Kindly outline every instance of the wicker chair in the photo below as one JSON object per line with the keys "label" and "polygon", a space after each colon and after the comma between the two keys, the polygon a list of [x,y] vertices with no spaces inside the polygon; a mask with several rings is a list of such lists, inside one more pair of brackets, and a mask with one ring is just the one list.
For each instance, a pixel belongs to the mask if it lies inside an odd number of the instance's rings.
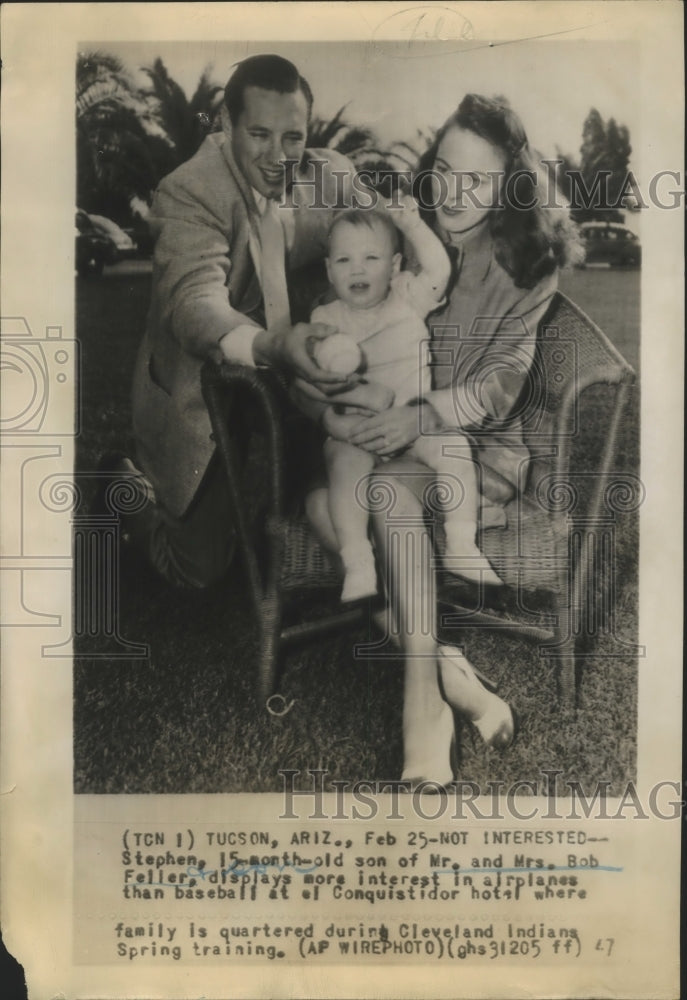
{"label": "wicker chair", "polygon": [[[482,530],[479,544],[506,585],[493,607],[482,588],[462,584],[455,576],[441,572],[442,519],[427,515],[436,555],[439,634],[454,643],[456,629],[496,628],[535,640],[559,665],[559,690],[562,704],[573,705],[576,691],[575,658],[577,639],[599,628],[600,614],[608,619],[610,587],[597,592],[603,562],[611,559],[615,514],[639,505],[641,485],[635,475],[613,470],[616,437],[635,373],[601,331],[579,308],[558,292],[538,330],[536,356],[527,390],[525,436],[532,459],[517,500],[507,507],[508,527]],[[260,635],[258,686],[260,698],[269,700],[275,693],[280,653],[299,643],[321,638],[349,628],[361,628],[369,619],[369,607],[337,608],[313,618],[313,594],[341,587],[339,560],[320,548],[304,517],[290,512],[285,482],[289,465],[283,456],[290,412],[284,386],[274,372],[225,363],[220,366],[205,364],[201,380],[217,446],[228,473],[233,513]],[[597,457],[584,452],[584,434],[579,419],[581,394],[597,384],[612,392],[605,444]],[[245,490],[245,440],[231,430],[250,407],[252,425],[261,424],[267,444],[261,485]],[[388,641],[357,646],[358,653],[370,657],[390,655]],[[256,526],[245,496],[262,496],[267,508]],[[297,617],[287,623],[286,607],[302,594],[310,595],[296,604]],[[390,530],[394,530],[393,500],[386,507]]]}

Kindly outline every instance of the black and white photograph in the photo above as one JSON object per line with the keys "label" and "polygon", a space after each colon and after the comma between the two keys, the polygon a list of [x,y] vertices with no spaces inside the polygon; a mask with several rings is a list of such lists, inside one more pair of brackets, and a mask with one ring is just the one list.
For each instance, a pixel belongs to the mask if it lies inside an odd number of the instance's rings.
{"label": "black and white photograph", "polygon": [[546,39],[502,49],[431,42],[399,59],[396,44],[80,44],[76,66],[76,327],[82,362],[82,422],[75,463],[87,519],[76,530],[75,792],[280,792],[283,770],[325,769],[327,781],[472,782],[484,791],[491,780],[541,782],[544,768],[590,787],[603,779],[615,793],[636,776],[638,517],[644,491],[639,476],[639,378],[642,191],[633,152],[642,142],[631,83],[637,54],[632,44],[615,46],[613,81],[603,74],[605,50],[588,44]]}
{"label": "black and white photograph", "polygon": [[[115,4],[14,5],[4,15],[2,407],[3,533],[3,936],[26,976],[25,997],[352,997],[672,997],[678,988],[681,643],[683,278],[682,13],[677,3],[556,3]],[[28,932],[36,891],[45,899],[37,927],[61,946],[38,958]],[[41,17],[54,42],[34,34]]]}

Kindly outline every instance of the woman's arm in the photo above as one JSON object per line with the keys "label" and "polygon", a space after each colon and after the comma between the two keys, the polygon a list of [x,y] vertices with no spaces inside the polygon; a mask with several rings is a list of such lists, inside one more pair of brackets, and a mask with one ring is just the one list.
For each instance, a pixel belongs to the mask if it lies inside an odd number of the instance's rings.
{"label": "woman's arm", "polygon": [[[557,278],[554,274],[531,290],[519,293],[515,303],[504,303],[493,311],[498,315],[478,320],[474,341],[469,337],[460,342],[456,337],[454,350],[461,346],[468,348],[472,357],[481,344],[485,348],[474,364],[475,374],[465,381],[426,393],[420,406],[411,405],[396,407],[365,420],[349,439],[352,443],[380,455],[389,455],[410,444],[423,433],[431,433],[446,429],[477,429],[488,420],[503,420],[507,418],[520,395],[531,368],[535,349],[537,328],[549,305],[557,285]],[[448,363],[452,375],[454,361]]]}
{"label": "woman's arm", "polygon": [[377,382],[351,382],[339,391],[325,393],[319,387],[300,378],[295,378],[293,385],[299,395],[321,404],[345,407],[369,416],[392,406],[394,401],[394,392],[389,387]]}
{"label": "woman's arm", "polygon": [[355,427],[359,425],[361,421],[361,413],[339,413],[332,407],[327,407],[322,417],[322,425],[325,431],[332,437],[341,441],[350,442],[351,434]]}
{"label": "woman's arm", "polygon": [[[549,307],[557,286],[557,274],[552,274],[530,290],[514,290],[521,292],[513,304],[501,302],[492,315],[488,315],[489,305],[485,306],[485,316],[476,318],[473,328],[462,341],[456,340],[455,350],[462,348],[469,351],[471,360],[469,376],[443,388],[430,391],[425,397],[446,428],[478,428],[488,420],[503,420],[508,417],[521,394],[534,360],[538,325]],[[453,368],[456,358],[446,362]]]}
{"label": "woman's arm", "polygon": [[381,456],[391,455],[413,443],[420,435],[435,432],[443,426],[440,418],[430,404],[395,407],[361,421],[348,438],[351,443]]}

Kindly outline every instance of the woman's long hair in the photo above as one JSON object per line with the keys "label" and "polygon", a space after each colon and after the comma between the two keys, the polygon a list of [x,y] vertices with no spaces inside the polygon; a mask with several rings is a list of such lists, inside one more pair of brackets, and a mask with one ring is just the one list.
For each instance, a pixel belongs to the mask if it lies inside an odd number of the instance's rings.
{"label": "woman's long hair", "polygon": [[[516,287],[531,288],[557,268],[582,260],[583,253],[576,226],[571,220],[568,206],[553,177],[544,167],[540,158],[530,147],[522,122],[503,97],[491,99],[469,93],[461,102],[457,110],[439,130],[434,141],[418,163],[414,193],[420,203],[421,213],[428,224],[433,225],[435,210],[422,201],[423,176],[433,170],[438,148],[447,131],[454,126],[471,131],[500,150],[505,158],[503,190],[505,196],[490,213],[488,221],[494,241],[496,259],[512,278]],[[520,207],[515,204],[515,190],[520,204],[528,207]]]}

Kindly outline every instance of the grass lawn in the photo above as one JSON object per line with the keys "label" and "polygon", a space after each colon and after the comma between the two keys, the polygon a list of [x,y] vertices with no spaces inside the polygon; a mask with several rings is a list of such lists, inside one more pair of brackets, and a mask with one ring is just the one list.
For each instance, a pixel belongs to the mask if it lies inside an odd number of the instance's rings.
{"label": "grass lawn", "polygon": [[[256,702],[252,688],[257,643],[241,569],[237,567],[224,584],[206,592],[177,591],[163,583],[137,559],[123,556],[118,632],[129,641],[148,643],[151,656],[141,660],[89,659],[84,646],[76,645],[74,715],[75,792],[83,793],[141,793],[279,791],[282,786],[279,769],[327,768],[331,780],[399,778],[402,758],[400,731],[402,677],[401,660],[367,662],[354,659],[351,645],[366,637],[361,634],[320,642],[287,657],[281,691],[295,702],[289,715],[273,718]],[[475,632],[465,636],[465,650],[475,664],[500,682],[502,693],[516,705],[524,725],[517,744],[503,757],[472,743],[467,732],[460,735],[460,778],[484,785],[489,781],[541,780],[541,769],[562,770],[561,781],[576,779],[591,791],[594,781],[611,781],[615,790],[635,775],[637,662],[631,647],[622,647],[608,635],[601,635],[584,663],[579,711],[563,717],[557,707],[552,669],[530,642]],[[77,334],[82,346],[82,429],[78,442],[77,471],[93,469],[103,451],[126,448],[130,432],[128,393],[136,348],[144,327],[150,276],[113,268],[102,280],[77,282]],[[639,355],[639,272],[590,270],[564,274],[561,288],[596,320],[636,368]],[[615,633],[630,644],[635,636],[637,517],[623,514],[617,518]],[[616,469],[637,472],[638,402],[636,393],[623,426]],[[588,408],[583,416],[600,439],[605,431],[604,413]]]}

